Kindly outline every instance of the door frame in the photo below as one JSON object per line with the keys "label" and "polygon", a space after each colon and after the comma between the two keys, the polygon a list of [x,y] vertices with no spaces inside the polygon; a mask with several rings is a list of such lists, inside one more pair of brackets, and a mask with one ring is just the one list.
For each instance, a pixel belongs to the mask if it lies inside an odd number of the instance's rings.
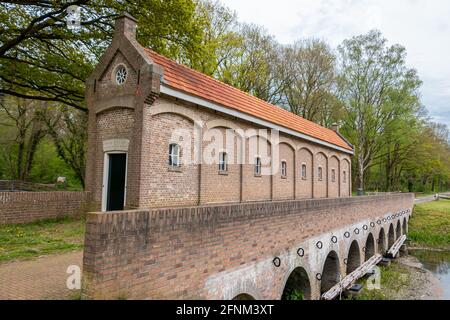
{"label": "door frame", "polygon": [[104,152],[103,173],[102,196],[101,206],[101,210],[102,212],[106,212],[108,193],[109,172],[110,160],[109,155],[114,154],[125,154],[125,162],[126,160],[125,167],[125,174],[124,197],[124,207],[126,206],[127,192],[127,186],[128,164],[128,152],[122,151],[107,151],[109,152]]}

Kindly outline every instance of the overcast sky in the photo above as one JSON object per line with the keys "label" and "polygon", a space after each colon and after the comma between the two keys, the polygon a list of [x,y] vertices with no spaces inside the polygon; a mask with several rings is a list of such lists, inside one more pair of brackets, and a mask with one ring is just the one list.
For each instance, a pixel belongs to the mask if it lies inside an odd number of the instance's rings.
{"label": "overcast sky", "polygon": [[450,1],[446,0],[220,0],[228,7],[236,12],[240,21],[256,23],[263,26],[282,43],[292,43],[295,39],[302,38],[315,37],[323,39],[335,47],[344,39],[367,32],[372,29],[379,29],[391,44],[398,43],[406,47],[408,54],[408,66],[417,69],[420,77],[424,83],[421,91],[422,95],[422,101],[429,111],[434,121],[445,123],[450,127]]}

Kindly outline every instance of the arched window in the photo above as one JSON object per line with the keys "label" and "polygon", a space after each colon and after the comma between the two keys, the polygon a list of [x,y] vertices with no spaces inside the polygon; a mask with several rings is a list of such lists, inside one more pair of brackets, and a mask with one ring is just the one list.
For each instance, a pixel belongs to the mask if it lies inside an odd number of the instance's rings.
{"label": "arched window", "polygon": [[287,163],[286,161],[282,161],[281,164],[281,176],[284,178],[288,177],[287,176]]}
{"label": "arched window", "polygon": [[323,180],[323,171],[322,167],[319,166],[318,169],[318,180],[321,181]]}
{"label": "arched window", "polygon": [[227,153],[225,152],[220,152],[219,155],[219,171],[222,172],[227,172],[228,167],[227,164]]}
{"label": "arched window", "polygon": [[334,170],[333,168],[331,174],[332,182],[335,182],[336,180],[335,168]]}
{"label": "arched window", "polygon": [[170,144],[169,147],[169,166],[174,167],[179,167],[180,165],[180,146],[176,144]]}
{"label": "arched window", "polygon": [[306,180],[307,178],[307,168],[306,164],[302,164],[301,171],[301,176],[303,180]]}
{"label": "arched window", "polygon": [[256,157],[255,162],[255,174],[256,176],[260,176],[261,174],[261,159],[260,157]]}

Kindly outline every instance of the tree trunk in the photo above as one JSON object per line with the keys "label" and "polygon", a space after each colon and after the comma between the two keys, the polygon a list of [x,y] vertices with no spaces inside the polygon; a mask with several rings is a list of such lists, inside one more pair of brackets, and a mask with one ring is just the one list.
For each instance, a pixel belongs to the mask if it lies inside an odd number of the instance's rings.
{"label": "tree trunk", "polygon": [[37,147],[43,136],[42,123],[38,120],[34,120],[32,126],[31,134],[29,138],[29,140],[27,148],[27,153],[24,171],[23,172],[23,176],[22,180],[27,180],[32,167],[34,157]]}
{"label": "tree trunk", "polygon": [[359,154],[358,157],[358,188],[362,190],[364,190],[364,159],[363,155]]}

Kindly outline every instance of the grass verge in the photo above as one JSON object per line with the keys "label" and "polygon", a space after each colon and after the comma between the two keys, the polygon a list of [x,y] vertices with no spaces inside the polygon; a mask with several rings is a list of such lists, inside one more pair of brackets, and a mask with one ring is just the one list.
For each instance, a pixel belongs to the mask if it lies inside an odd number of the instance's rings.
{"label": "grass verge", "polygon": [[412,241],[411,245],[414,247],[423,247],[445,249],[450,249],[450,200],[441,200],[415,205],[414,212],[409,224],[408,236]]}
{"label": "grass verge", "polygon": [[15,225],[4,225],[0,226],[0,263],[14,260],[30,258],[45,255],[83,249],[85,225],[84,219],[64,218],[58,219],[50,219],[27,224]]}
{"label": "grass verge", "polygon": [[408,289],[411,283],[411,279],[410,270],[406,267],[402,265],[398,264],[394,262],[388,267],[380,267],[381,277],[380,282],[381,290],[373,289],[375,290],[369,290],[365,284],[365,280],[361,278],[358,282],[365,285],[360,295],[359,295],[354,299],[359,300],[396,300],[402,295],[402,291]]}

